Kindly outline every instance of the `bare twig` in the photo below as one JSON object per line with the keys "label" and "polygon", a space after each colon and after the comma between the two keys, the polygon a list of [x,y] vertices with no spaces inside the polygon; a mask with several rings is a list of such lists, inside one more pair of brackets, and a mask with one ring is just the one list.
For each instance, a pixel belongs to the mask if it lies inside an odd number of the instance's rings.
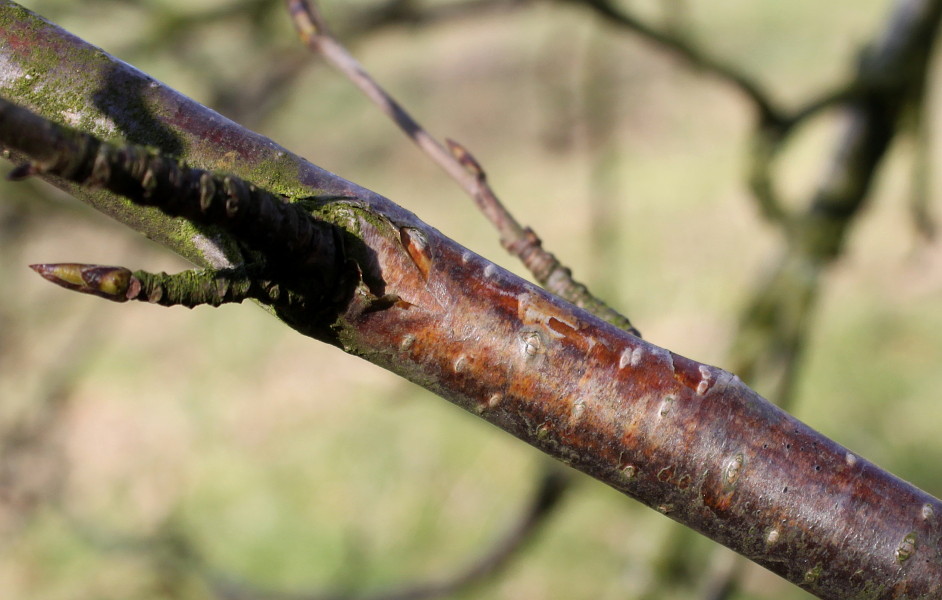
{"label": "bare twig", "polygon": [[781,200],[775,185],[773,174],[774,161],[783,147],[785,137],[789,130],[783,130],[777,127],[764,127],[760,125],[752,132],[749,151],[747,153],[747,182],[754,198],[758,205],[760,215],[771,223],[786,226],[791,216]]}
{"label": "bare twig", "polygon": [[287,0],[288,9],[303,41],[308,47],[322,56],[349,79],[375,104],[401,128],[420,148],[473,198],[484,215],[497,229],[502,245],[512,254],[517,256],[543,286],[556,294],[636,336],[641,336],[628,319],[591,294],[585,286],[572,278],[570,270],[562,265],[554,255],[544,250],[540,238],[528,227],[522,226],[502,204],[487,181],[486,174],[478,161],[459,143],[448,139],[448,148],[433,137],[393,98],[381,87],[330,32],[315,2],[304,0]]}
{"label": "bare twig", "polygon": [[[296,79],[310,63],[297,48],[285,48],[278,45],[261,47],[254,62],[267,68],[242,70],[237,76],[237,81],[220,66],[216,58],[192,50],[209,25],[232,27],[248,24],[256,40],[272,39],[270,23],[277,6],[268,0],[239,0],[195,12],[189,8],[166,7],[157,12],[149,11],[150,28],[120,53],[133,58],[150,56],[160,48],[179,55],[181,67],[193,71],[210,88],[209,105],[223,114],[247,126],[261,122],[281,106]],[[429,6],[409,0],[388,0],[383,3],[361,8],[352,7],[340,28],[358,39],[381,29],[402,25],[413,27],[433,25],[446,21],[512,10],[532,0],[469,0]]]}
{"label": "bare twig", "polygon": [[615,6],[608,0],[564,0],[564,1],[588,7],[617,27],[625,28],[639,35],[644,39],[680,57],[689,64],[729,83],[739,90],[754,106],[761,123],[780,123],[786,120],[784,114],[780,111],[767,93],[754,78],[732,65],[711,54],[690,40],[668,31],[660,30],[644,22],[633,15]]}
{"label": "bare twig", "polygon": [[936,239],[938,227],[930,208],[930,202],[933,165],[932,136],[928,112],[931,105],[927,97],[928,93],[924,79],[922,85],[913,99],[906,124],[908,132],[913,141],[912,186],[910,193],[910,213],[914,230],[922,241],[931,242]]}
{"label": "bare twig", "polygon": [[384,3],[359,11],[355,11],[350,21],[355,23],[356,31],[351,31],[351,34],[363,33],[391,25],[400,24],[414,25],[425,24],[434,24],[438,22],[500,11],[512,10],[534,2],[536,0],[466,0],[430,5],[426,3],[421,6],[414,0],[388,0]]}
{"label": "bare twig", "polygon": [[226,303],[238,303],[251,299],[270,305],[275,305],[297,301],[297,295],[281,289],[278,283],[260,277],[265,272],[261,265],[242,266],[230,269],[214,269],[190,270],[175,274],[153,273],[139,270],[133,272],[123,267],[69,263],[29,265],[33,270],[49,281],[67,289],[100,297],[117,302],[133,300],[166,306],[183,306],[189,308],[200,306],[219,306]]}
{"label": "bare twig", "polygon": [[792,131],[798,124],[804,122],[826,110],[846,104],[878,89],[883,83],[864,80],[855,75],[852,80],[822,93],[808,101],[788,115],[781,127],[783,133]]}
{"label": "bare twig", "polygon": [[494,577],[509,565],[521,548],[532,541],[572,487],[571,476],[555,464],[548,464],[519,516],[499,539],[479,557],[450,576],[404,587],[365,594],[354,590],[346,591],[305,590],[292,591],[263,589],[219,570],[210,564],[186,529],[172,518],[154,536],[138,537],[103,531],[84,522],[63,507],[63,512],[75,532],[100,551],[141,554],[174,567],[175,572],[192,574],[203,580],[212,593],[221,600],[426,600],[448,596]]}
{"label": "bare twig", "polygon": [[876,89],[887,84],[887,79],[857,77],[847,83],[825,92],[791,112],[781,108],[765,90],[758,80],[734,65],[713,55],[673,27],[660,29],[642,20],[635,15],[607,0],[565,0],[591,9],[615,26],[631,32],[680,58],[693,67],[715,76],[736,88],[755,107],[758,119],[750,149],[747,155],[748,183],[759,206],[760,214],[769,221],[787,229],[790,224],[790,217],[776,191],[772,173],[774,162],[787,140],[798,127],[824,110],[859,99]]}
{"label": "bare twig", "polygon": [[874,93],[879,93],[887,85],[886,76],[864,75],[859,71],[851,81],[819,95],[776,122],[761,122],[755,127],[747,156],[747,181],[763,217],[771,223],[779,225],[788,233],[795,215],[786,210],[776,188],[773,174],[775,161],[797,130],[823,111],[848,105]]}

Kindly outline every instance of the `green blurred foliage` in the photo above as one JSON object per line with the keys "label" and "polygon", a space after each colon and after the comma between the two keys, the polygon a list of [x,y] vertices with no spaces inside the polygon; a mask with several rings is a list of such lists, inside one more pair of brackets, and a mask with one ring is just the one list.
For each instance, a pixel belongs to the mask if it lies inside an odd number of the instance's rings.
{"label": "green blurred foliage", "polygon": [[[187,267],[180,259],[47,188],[33,182],[0,187],[0,591],[0,597],[25,600],[211,598],[210,588],[180,561],[197,554],[208,568],[257,586],[291,590],[376,590],[450,573],[497,538],[523,505],[543,460],[535,451],[390,374],[293,333],[253,306],[190,310],[114,305],[49,287],[24,267],[29,262],[78,261],[171,271]],[[365,65],[434,133],[459,139],[481,160],[508,207],[540,233],[548,247],[631,318],[650,341],[721,367],[738,315],[760,271],[782,240],[759,218],[741,173],[752,117],[736,92],[571,6],[545,2],[508,12],[358,33],[356,15],[379,1],[339,2],[326,2],[326,12]],[[95,44],[333,171],[389,196],[453,238],[518,272],[469,201],[345,81],[302,50],[280,2],[39,0],[22,3]],[[893,147],[868,212],[852,236],[846,257],[829,273],[794,411],[812,426],[932,493],[942,493],[939,389],[942,385],[942,250],[916,239],[906,207],[913,148],[904,141]],[[878,29],[890,6],[881,0],[767,2],[679,0],[668,4],[651,0],[629,5],[654,21],[668,21],[759,79],[782,101],[794,105],[846,78],[860,46]],[[634,598],[656,586],[657,552],[675,524],[591,480],[581,479],[577,491],[505,575],[461,598]],[[795,205],[803,204],[828,162],[839,115],[825,113],[797,138],[782,161],[782,188]],[[807,599],[804,593],[754,566],[736,600]],[[707,567],[712,543],[699,539],[691,550],[696,578]],[[694,597],[688,588],[659,594],[664,599]]]}

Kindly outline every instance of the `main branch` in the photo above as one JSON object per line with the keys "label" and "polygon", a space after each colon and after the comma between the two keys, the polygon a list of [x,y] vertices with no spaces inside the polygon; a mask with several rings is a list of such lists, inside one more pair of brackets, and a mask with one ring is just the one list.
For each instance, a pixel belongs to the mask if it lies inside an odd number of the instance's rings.
{"label": "main branch", "polygon": [[[731,373],[690,360],[637,338],[549,294],[466,249],[385,198],[331,174],[231,122],[29,13],[9,0],[0,0],[0,94],[52,121],[70,120],[84,131],[113,142],[122,138],[172,151],[193,168],[227,172],[281,196],[331,198],[312,208],[318,220],[343,229],[344,256],[355,263],[358,283],[314,323],[304,322],[302,313],[284,315],[292,327],[402,375],[561,460],[744,555],[823,599],[930,599],[942,595],[942,503],[824,437],[758,396]],[[102,191],[53,178],[54,182],[133,227],[159,239],[195,263],[217,267],[241,263],[242,233],[223,230],[208,231]],[[29,142],[4,138],[10,158],[20,161],[36,160]]]}

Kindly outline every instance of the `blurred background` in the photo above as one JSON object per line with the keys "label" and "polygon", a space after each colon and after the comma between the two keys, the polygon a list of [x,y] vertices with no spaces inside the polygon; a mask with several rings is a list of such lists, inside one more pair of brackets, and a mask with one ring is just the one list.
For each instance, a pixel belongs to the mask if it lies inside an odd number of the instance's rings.
{"label": "blurred background", "polygon": [[[191,310],[111,303],[66,292],[42,281],[26,265],[41,262],[88,262],[174,272],[189,267],[183,260],[38,181],[0,185],[0,597],[18,599],[323,598],[385,593],[459,572],[512,528],[531,500],[547,461],[537,451],[390,373],[297,334],[251,304]],[[375,77],[434,134],[459,140],[480,160],[507,207],[600,296],[627,315],[650,342],[727,369],[740,317],[784,244],[781,229],[763,218],[745,177],[755,122],[754,109],[734,87],[574,2],[406,2],[333,0],[322,5],[337,34]],[[787,409],[821,432],[936,496],[942,494],[942,367],[942,249],[930,230],[941,186],[923,167],[937,163],[939,69],[932,69],[922,121],[893,144],[840,258],[824,274]],[[524,276],[472,203],[343,78],[301,47],[281,2],[272,0],[34,0],[22,4],[144,71],[335,173],[388,196],[457,241]],[[567,494],[501,570],[447,595],[454,598],[573,599],[708,598],[707,583],[730,568],[727,551],[592,480],[575,474]],[[848,80],[862,48],[880,32],[893,6],[888,0],[749,2],[745,0],[638,1],[618,5],[661,29],[692,41],[752,77],[783,107],[797,107]],[[795,133],[776,162],[777,184],[786,207],[802,210],[832,159],[842,113],[824,110]],[[810,596],[757,566],[746,566],[729,598],[801,600]]]}

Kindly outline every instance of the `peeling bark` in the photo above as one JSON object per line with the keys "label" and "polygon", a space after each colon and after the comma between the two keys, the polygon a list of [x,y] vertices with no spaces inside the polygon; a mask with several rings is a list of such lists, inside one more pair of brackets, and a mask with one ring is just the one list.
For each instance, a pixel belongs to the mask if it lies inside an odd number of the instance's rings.
{"label": "peeling bark", "polygon": [[[60,103],[44,99],[37,89],[59,94],[68,91],[87,119],[111,119],[146,105],[148,119],[176,141],[180,157],[196,168],[228,171],[269,190],[295,197],[325,195],[339,198],[316,208],[316,217],[342,227],[358,245],[347,250],[362,274],[362,282],[340,307],[326,336],[321,323],[304,323],[304,315],[281,310],[281,316],[300,332],[341,345],[343,349],[415,382],[565,462],[740,553],[823,599],[928,599],[942,596],[942,503],[829,440],[758,396],[730,373],[674,354],[629,334],[553,296],[467,250],[385,198],[331,174],[231,122],[36,17],[7,0],[0,0],[0,94],[54,121],[68,121]],[[164,243],[200,265],[215,262],[196,241],[197,230],[183,228],[181,237],[157,235],[175,222],[159,212],[147,212],[111,195],[56,181],[77,196]],[[208,243],[224,254],[234,241],[221,233]],[[41,59],[54,50],[62,59],[53,64]],[[120,127],[111,131],[112,138],[131,135]],[[146,141],[147,128],[134,131]]]}

